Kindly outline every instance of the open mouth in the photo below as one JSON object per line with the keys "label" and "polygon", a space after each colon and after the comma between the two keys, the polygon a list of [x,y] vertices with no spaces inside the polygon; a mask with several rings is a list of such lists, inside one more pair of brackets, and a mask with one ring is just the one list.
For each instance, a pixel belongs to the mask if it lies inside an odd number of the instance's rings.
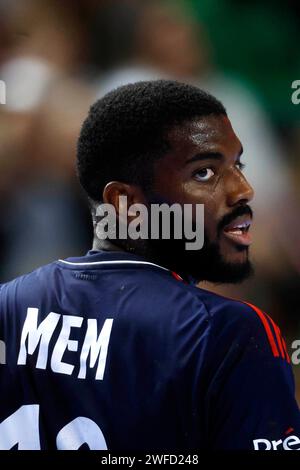
{"label": "open mouth", "polygon": [[248,216],[241,216],[237,217],[234,221],[227,225],[223,230],[224,235],[232,241],[237,244],[245,246],[249,246],[251,244],[252,240],[251,234],[249,232],[250,227],[252,222],[251,218],[247,215]]}

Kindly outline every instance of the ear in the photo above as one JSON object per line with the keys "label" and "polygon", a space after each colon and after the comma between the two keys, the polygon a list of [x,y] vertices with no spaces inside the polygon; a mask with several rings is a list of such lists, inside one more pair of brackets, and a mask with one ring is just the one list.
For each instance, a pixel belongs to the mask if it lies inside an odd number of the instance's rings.
{"label": "ear", "polygon": [[142,190],[139,186],[131,184],[127,184],[122,182],[117,181],[113,181],[108,183],[105,187],[103,191],[103,202],[113,205],[115,209],[117,215],[120,220],[125,216],[130,220],[137,216],[136,215],[135,210],[132,214],[130,211],[130,206],[137,203],[146,205],[147,203],[146,199]]}

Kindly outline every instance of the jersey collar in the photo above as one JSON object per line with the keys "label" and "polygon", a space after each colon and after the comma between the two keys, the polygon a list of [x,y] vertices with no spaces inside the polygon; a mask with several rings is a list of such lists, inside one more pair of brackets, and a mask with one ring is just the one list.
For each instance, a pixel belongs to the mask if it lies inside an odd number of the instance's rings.
{"label": "jersey collar", "polygon": [[127,266],[134,265],[142,267],[153,267],[170,273],[176,280],[183,281],[180,275],[166,268],[155,263],[153,263],[142,257],[132,253],[119,251],[90,250],[85,256],[81,257],[62,259],[58,260],[59,263],[72,268],[77,269],[81,267],[86,269],[90,268],[94,268],[102,266]]}

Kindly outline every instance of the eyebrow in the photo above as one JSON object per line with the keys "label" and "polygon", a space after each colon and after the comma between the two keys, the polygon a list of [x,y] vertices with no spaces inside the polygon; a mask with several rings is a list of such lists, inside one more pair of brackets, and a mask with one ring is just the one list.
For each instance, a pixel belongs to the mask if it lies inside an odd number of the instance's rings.
{"label": "eyebrow", "polygon": [[185,162],[186,165],[197,161],[202,161],[211,159],[218,160],[224,159],[223,158],[223,154],[222,154],[218,152],[205,152],[203,153],[199,153],[195,155],[189,159]]}
{"label": "eyebrow", "polygon": [[[185,165],[198,161],[202,161],[214,159],[212,160],[221,160],[225,157],[224,156],[222,153],[218,152],[204,152],[202,153],[198,153],[189,159],[185,162]],[[242,154],[243,152],[243,148],[241,145],[241,148],[237,156],[238,159]]]}

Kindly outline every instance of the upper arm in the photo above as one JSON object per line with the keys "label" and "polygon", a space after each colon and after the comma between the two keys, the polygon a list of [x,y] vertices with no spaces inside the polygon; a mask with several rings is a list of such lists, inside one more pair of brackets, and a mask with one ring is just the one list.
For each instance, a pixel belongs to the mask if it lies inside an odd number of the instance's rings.
{"label": "upper arm", "polygon": [[[300,436],[300,416],[299,409],[294,396],[294,381],[289,359],[283,339],[277,326],[267,315],[255,307],[237,303],[224,314],[222,330],[220,323],[215,334],[219,349],[216,355],[208,396],[211,411],[210,418],[210,433],[211,445],[216,448],[235,449],[253,449],[257,446],[284,446],[284,440],[292,435]],[[258,439],[266,440],[262,441],[258,444]]]}

